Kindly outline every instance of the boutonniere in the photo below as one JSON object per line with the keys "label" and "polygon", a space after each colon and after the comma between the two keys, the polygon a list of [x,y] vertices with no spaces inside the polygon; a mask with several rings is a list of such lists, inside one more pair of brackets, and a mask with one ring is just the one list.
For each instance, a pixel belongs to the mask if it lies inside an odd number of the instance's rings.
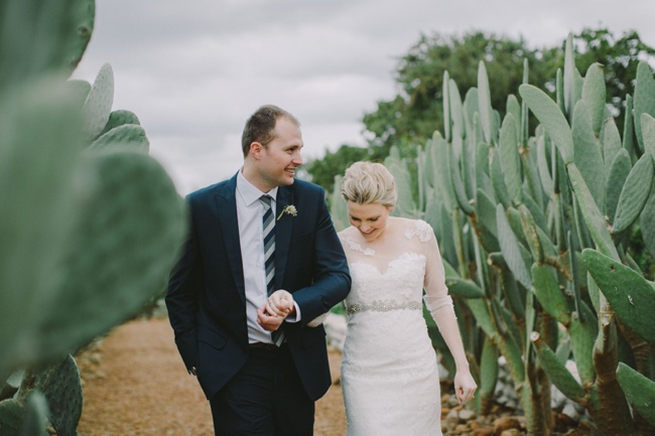
{"label": "boutonniere", "polygon": [[284,207],[284,208],[281,212],[277,218],[278,222],[283,216],[287,214],[293,216],[293,217],[297,216],[297,210],[295,206],[291,204]]}

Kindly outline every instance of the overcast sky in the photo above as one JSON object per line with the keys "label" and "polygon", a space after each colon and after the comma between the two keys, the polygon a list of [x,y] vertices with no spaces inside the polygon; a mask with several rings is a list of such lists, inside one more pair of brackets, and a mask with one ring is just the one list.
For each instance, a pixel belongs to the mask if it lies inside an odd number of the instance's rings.
{"label": "overcast sky", "polygon": [[542,1],[520,0],[207,0],[96,0],[96,21],[92,39],[74,77],[92,81],[103,63],[111,63],[115,77],[114,109],[130,109],[138,115],[151,141],[151,154],[165,165],[182,194],[231,176],[241,166],[240,137],[245,120],[262,104],[274,103],[292,112],[302,123],[305,160],[320,157],[326,149],[334,150],[343,143],[364,144],[362,115],[375,109],[377,101],[392,98],[397,92],[392,76],[398,61],[418,39],[421,33],[462,34],[476,29],[513,37],[523,36],[533,48],[560,43],[570,31],[577,32],[584,27],[604,25],[617,34],[635,28],[644,42],[655,47],[655,2],[651,0],[610,1],[600,0],[560,0]]}

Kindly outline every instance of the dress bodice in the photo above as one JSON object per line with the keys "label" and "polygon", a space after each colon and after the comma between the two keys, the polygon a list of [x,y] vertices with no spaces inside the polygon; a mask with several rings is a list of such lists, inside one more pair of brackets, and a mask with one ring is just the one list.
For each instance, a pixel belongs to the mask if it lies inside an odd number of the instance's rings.
{"label": "dress bodice", "polygon": [[423,280],[425,268],[425,257],[421,254],[407,252],[400,255],[388,263],[386,269],[382,272],[373,264],[361,261],[350,263],[351,276],[354,284],[351,292],[345,301],[346,310],[349,315],[362,311],[369,310],[385,312],[395,309],[420,309]]}
{"label": "dress bodice", "polygon": [[438,247],[431,227],[425,221],[395,218],[394,226],[381,242],[366,243],[354,228],[345,229],[340,235],[349,264],[352,280],[351,291],[345,301],[346,310],[349,315],[364,311],[386,312],[396,309],[420,309],[422,293],[425,287],[428,297],[436,300],[445,299],[449,302],[442,263],[438,251]]}

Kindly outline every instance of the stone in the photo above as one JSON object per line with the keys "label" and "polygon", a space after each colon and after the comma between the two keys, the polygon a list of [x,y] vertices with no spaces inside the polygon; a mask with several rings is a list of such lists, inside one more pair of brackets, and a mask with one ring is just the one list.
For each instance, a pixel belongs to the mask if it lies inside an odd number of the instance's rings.
{"label": "stone", "polygon": [[579,420],[580,416],[576,409],[572,403],[567,403],[563,408],[561,413],[568,416],[574,420],[577,421]]}
{"label": "stone", "polygon": [[555,430],[563,431],[569,428],[573,428],[577,426],[577,421],[573,420],[570,416],[562,413],[553,412],[553,420],[555,424]]}
{"label": "stone", "polygon": [[513,428],[511,429],[505,430],[500,433],[499,436],[518,436],[522,435],[521,431],[517,429]]}
{"label": "stone", "polygon": [[471,434],[473,436],[490,436],[494,435],[494,428],[491,426],[481,426],[483,427],[479,427],[475,428]]}
{"label": "stone", "polygon": [[464,421],[468,421],[475,417],[475,413],[472,411],[468,409],[462,409],[458,414],[459,418]]}
{"label": "stone", "polygon": [[447,415],[445,419],[445,423],[448,430],[451,430],[455,428],[455,427],[459,422],[458,412],[456,409],[452,409]]}
{"label": "stone", "polygon": [[521,427],[519,420],[514,417],[509,416],[505,417],[497,418],[494,422],[494,430],[496,435],[501,435],[504,431],[514,429],[519,430]]}
{"label": "stone", "polygon": [[449,414],[451,409],[447,407],[442,407],[441,412],[441,420],[443,421],[447,416]]}
{"label": "stone", "polygon": [[455,432],[458,434],[466,433],[470,430],[468,426],[464,424],[460,424],[455,427]]}

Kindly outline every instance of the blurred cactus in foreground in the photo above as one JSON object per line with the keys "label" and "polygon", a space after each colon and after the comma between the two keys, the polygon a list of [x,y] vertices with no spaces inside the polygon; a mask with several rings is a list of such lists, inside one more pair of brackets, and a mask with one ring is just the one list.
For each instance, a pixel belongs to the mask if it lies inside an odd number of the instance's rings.
{"label": "blurred cactus in foreground", "polygon": [[[385,164],[395,176],[401,202],[395,210],[397,214],[426,220],[434,228],[444,260],[447,285],[454,296],[460,329],[480,385],[477,401],[483,412],[490,403],[498,373],[498,354],[503,355],[526,417],[529,435],[553,433],[550,392],[553,383],[563,394],[586,409],[599,434],[652,434],[655,430],[652,406],[655,402],[655,332],[651,318],[655,308],[655,288],[633,258],[643,255],[655,258],[655,101],[655,79],[647,62],[639,65],[634,96],[625,98],[625,121],[621,132],[607,106],[603,66],[593,63],[582,77],[575,64],[571,37],[566,42],[563,70],[558,71],[554,98],[529,83],[529,65],[524,64],[524,79],[517,96],[508,95],[504,118],[490,104],[490,91],[484,62],[479,63],[477,87],[467,90],[463,99],[455,81],[445,72],[443,94],[445,128],[419,149],[417,160],[409,161],[393,149]],[[448,351],[433,328],[434,343],[445,356]],[[537,118],[537,128],[530,134],[531,113]],[[575,377],[565,363],[575,361]],[[643,244],[650,254],[640,252]]]}
{"label": "blurred cactus in foreground", "polygon": [[82,403],[79,375],[73,358],[68,356],[119,323],[138,313],[145,302],[162,291],[185,234],[186,214],[184,203],[161,165],[147,155],[148,139],[133,112],[112,109],[114,88],[111,66],[103,65],[93,84],[78,80],[66,80],[80,60],[93,31],[95,4],[94,0],[67,0],[45,3],[34,0],[9,0],[0,5],[0,142],[0,202],[3,206],[0,222],[0,381],[24,368],[19,389],[15,374],[0,398],[0,434],[44,434],[48,423],[61,435],[75,434]]}

